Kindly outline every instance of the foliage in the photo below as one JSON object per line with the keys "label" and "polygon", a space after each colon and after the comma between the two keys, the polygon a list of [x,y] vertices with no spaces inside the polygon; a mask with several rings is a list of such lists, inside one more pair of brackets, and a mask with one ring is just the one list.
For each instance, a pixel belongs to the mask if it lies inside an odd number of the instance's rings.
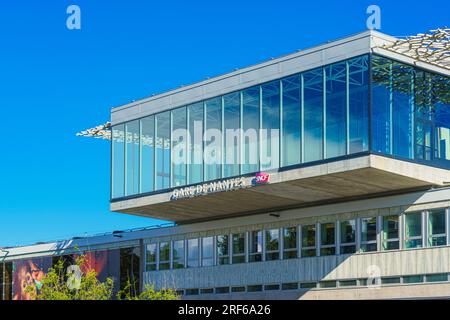
{"label": "foliage", "polygon": [[[96,271],[87,267],[85,255],[81,255],[75,259],[75,269],[81,272],[77,278],[74,273],[67,270],[63,260],[61,259],[53,266],[48,271],[42,280],[42,286],[39,293],[35,286],[28,285],[25,290],[33,300],[111,300],[113,296],[114,282],[112,278],[107,278],[105,282],[99,282]],[[131,285],[129,279],[123,289],[117,293],[117,299],[122,300],[177,300],[180,298],[173,289],[163,289],[159,291],[154,290],[153,286],[147,285],[141,294],[136,294],[135,284]]]}

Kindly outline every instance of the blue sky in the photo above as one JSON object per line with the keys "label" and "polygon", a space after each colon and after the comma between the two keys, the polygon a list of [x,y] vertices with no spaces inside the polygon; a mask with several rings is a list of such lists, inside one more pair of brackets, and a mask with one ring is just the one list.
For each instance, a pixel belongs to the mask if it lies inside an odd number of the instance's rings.
{"label": "blue sky", "polygon": [[[2,145],[0,156],[0,246],[17,245],[122,229],[153,225],[159,221],[109,212],[109,143],[105,141],[75,137],[75,132],[108,121],[111,107],[219,74],[361,31],[366,29],[366,8],[371,4],[380,5],[382,12],[382,32],[396,36],[410,35],[450,24],[450,2],[428,0],[425,8],[410,1],[298,1],[232,1],[221,1],[61,0],[45,1],[17,0],[0,3],[0,98]],[[66,8],[74,3],[81,8],[81,31],[71,31],[66,28]]]}

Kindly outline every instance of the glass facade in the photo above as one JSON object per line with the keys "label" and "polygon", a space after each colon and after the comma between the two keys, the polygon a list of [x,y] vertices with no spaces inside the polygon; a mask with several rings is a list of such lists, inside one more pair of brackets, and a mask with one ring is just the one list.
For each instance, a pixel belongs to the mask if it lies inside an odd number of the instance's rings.
{"label": "glass facade", "polygon": [[230,177],[322,161],[364,152],[370,152],[442,167],[450,168],[450,78],[374,55],[364,55],[242,90],[126,123],[115,125],[112,130],[112,198],[115,199]]}

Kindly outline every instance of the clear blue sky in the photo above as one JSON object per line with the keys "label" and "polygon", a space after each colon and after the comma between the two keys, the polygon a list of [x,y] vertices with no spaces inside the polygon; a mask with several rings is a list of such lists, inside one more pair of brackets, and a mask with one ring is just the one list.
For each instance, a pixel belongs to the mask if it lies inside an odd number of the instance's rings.
{"label": "clear blue sky", "polygon": [[[450,2],[429,0],[422,6],[413,1],[321,1],[263,1],[212,1],[72,0],[34,1],[17,0],[0,3],[0,101],[2,136],[0,159],[0,246],[23,244],[107,231],[152,225],[159,221],[109,212],[109,143],[105,141],[75,137],[76,132],[109,120],[110,107],[252,64],[274,57],[365,30],[366,26],[366,8],[373,3],[382,8],[382,32],[396,36],[410,35],[450,24]],[[66,8],[71,4],[80,5],[82,15],[82,31],[69,31],[66,27]]]}

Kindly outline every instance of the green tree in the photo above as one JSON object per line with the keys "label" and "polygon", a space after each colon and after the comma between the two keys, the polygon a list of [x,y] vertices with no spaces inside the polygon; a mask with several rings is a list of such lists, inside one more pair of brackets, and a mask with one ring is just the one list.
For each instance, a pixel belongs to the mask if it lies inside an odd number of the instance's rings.
{"label": "green tree", "polygon": [[122,300],[179,300],[180,296],[172,289],[161,289],[160,291],[156,291],[152,285],[146,285],[143,291],[139,295],[134,293],[138,291],[131,285],[129,279],[126,284],[123,289],[124,290],[119,291],[117,295],[117,299]]}

